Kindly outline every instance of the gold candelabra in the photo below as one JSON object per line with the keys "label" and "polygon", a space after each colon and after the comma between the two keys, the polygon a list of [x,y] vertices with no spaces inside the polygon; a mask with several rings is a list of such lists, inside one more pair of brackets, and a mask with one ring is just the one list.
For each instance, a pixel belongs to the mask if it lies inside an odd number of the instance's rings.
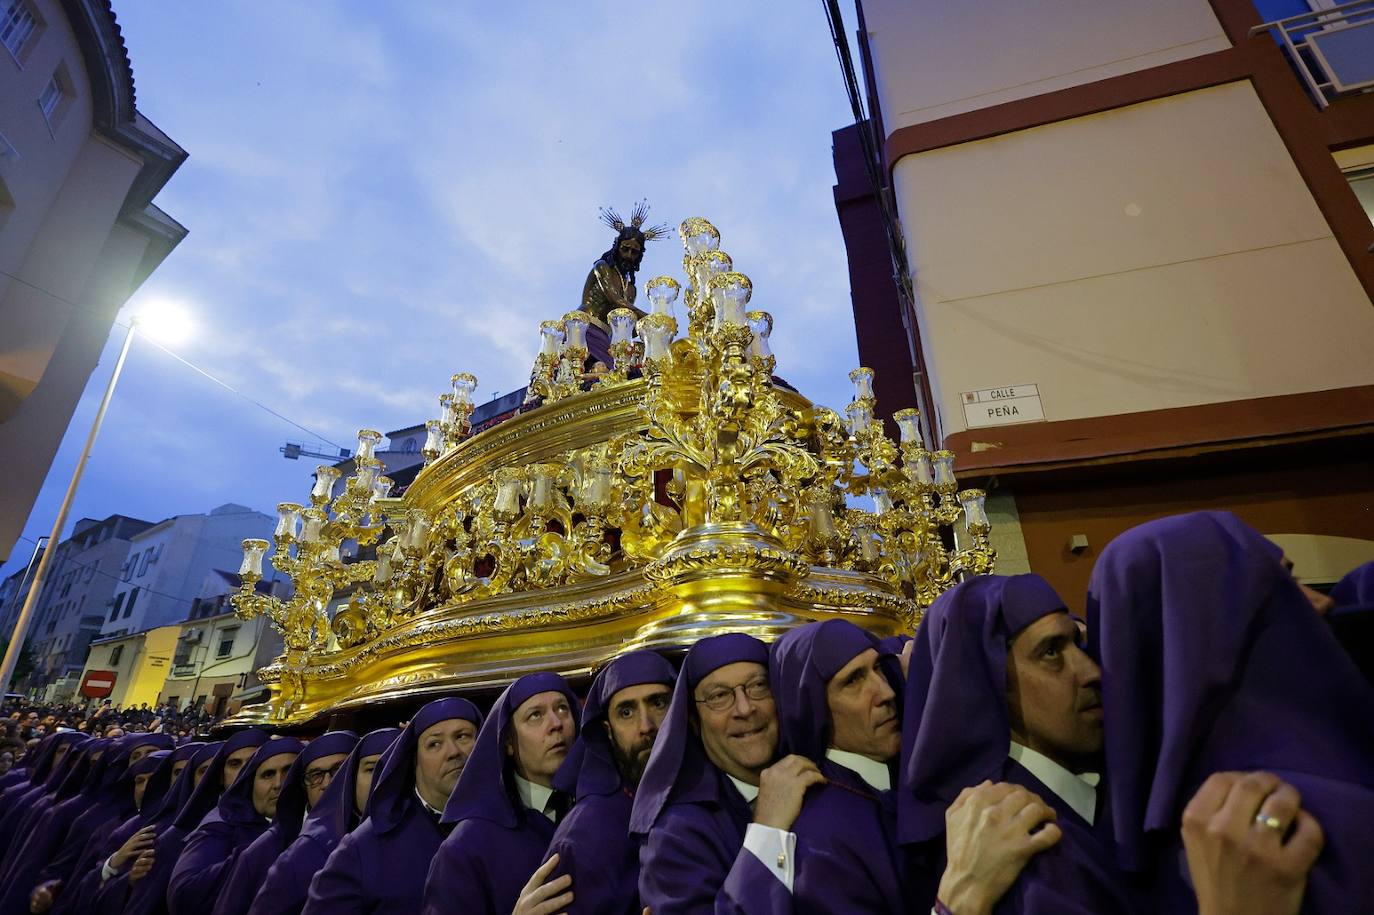
{"label": "gold candelabra", "polygon": [[[680,225],[687,283],[663,276],[646,283],[647,315],[620,308],[609,313],[611,365],[605,373],[586,374],[588,315],[576,311],[543,323],[528,396],[541,405],[478,435],[469,434],[476,378],[461,372],[440,400],[441,416],[428,424],[424,469],[400,499],[391,499],[372,452],[380,436],[364,429],[353,474],[334,497],[338,471],[321,466],[308,508],[283,503],[271,563],[290,577],[296,591],[288,601],[255,594],[268,542],[246,540],[240,614],[264,613],[283,633],[288,655],[261,674],[273,687],[276,715],[302,715],[428,683],[453,684],[497,682],[524,663],[574,672],[630,645],[678,646],[727,627],[752,626],[767,635],[816,614],[846,614],[879,631],[909,630],[933,600],[963,575],[989,573],[995,560],[981,490],[958,490],[952,452],[926,450],[916,410],[895,413],[900,440],[890,440],[877,413],[870,368],[850,372],[855,397],[841,416],[773,383],[772,315],[750,308],[754,286],[720,247],[720,234],[708,221],[693,217]],[[346,561],[341,545],[376,546],[376,558]],[[688,330],[681,338],[674,309],[682,298]]]}

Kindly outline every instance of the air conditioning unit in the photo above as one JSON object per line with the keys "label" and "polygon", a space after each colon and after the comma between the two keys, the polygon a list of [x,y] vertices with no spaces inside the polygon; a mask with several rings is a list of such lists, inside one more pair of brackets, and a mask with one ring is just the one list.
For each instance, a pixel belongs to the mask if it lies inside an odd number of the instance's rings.
{"label": "air conditioning unit", "polygon": [[203,630],[199,628],[193,628],[186,631],[181,638],[187,643],[198,643],[203,636]]}

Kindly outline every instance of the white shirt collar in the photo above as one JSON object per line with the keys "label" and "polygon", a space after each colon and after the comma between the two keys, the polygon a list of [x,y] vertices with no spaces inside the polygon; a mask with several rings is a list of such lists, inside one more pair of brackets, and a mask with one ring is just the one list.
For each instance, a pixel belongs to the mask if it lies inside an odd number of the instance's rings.
{"label": "white shirt collar", "polygon": [[556,812],[549,806],[553,793],[553,789],[527,780],[513,772],[518,796],[525,807],[540,813],[552,821],[556,819]]}
{"label": "white shirt collar", "polygon": [[1091,772],[1076,774],[1039,752],[1012,741],[1007,755],[1025,768],[1063,801],[1089,824],[1093,823],[1095,815],[1097,787],[1100,781],[1100,774]]}
{"label": "white shirt collar", "polygon": [[887,764],[876,761],[864,755],[831,747],[826,750],[826,758],[835,763],[852,771],[876,791],[891,791],[891,774]]}
{"label": "white shirt collar", "polygon": [[435,817],[442,817],[442,810],[439,810],[430,805],[424,798],[416,787],[414,790],[415,795],[425,810]]}
{"label": "white shirt collar", "polygon": [[752,805],[756,799],[759,793],[759,787],[755,785],[751,785],[727,774],[727,776],[748,804]]}

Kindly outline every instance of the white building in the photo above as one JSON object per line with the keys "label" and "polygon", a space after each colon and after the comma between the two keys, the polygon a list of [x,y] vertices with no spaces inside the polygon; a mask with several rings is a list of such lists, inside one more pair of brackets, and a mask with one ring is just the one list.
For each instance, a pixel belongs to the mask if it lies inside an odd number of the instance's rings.
{"label": "white building", "polygon": [[132,538],[127,560],[120,572],[121,580],[107,606],[100,636],[106,638],[186,620],[207,576],[216,569],[237,569],[242,557],[242,539],[260,536],[273,525],[273,518],[242,505],[227,502],[206,514],[178,515],[163,521]]}
{"label": "white building", "polygon": [[[204,577],[186,620],[181,624],[170,669],[157,702],[169,702],[181,708],[192,706],[207,708],[214,715],[235,713],[244,701],[261,695],[261,684],[255,672],[279,656],[284,648],[281,637],[262,615],[244,621],[236,615],[231,599],[242,584],[238,574],[216,568]],[[260,581],[256,586],[257,593],[283,598],[289,593],[289,584],[278,581]]]}

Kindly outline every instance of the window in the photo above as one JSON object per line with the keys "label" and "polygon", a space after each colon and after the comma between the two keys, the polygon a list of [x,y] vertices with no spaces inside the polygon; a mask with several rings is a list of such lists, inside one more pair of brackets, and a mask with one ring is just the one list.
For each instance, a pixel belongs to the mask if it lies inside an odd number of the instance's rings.
{"label": "window", "polygon": [[130,617],[134,608],[136,600],[140,590],[138,586],[129,591],[129,598],[123,613],[124,618]]}
{"label": "window", "polygon": [[1374,166],[1346,172],[1346,177],[1370,220],[1374,223]]}
{"label": "window", "polygon": [[112,609],[109,615],[109,622],[115,621],[119,614],[123,604],[126,594],[121,591],[114,599],[111,603]]}
{"label": "window", "polygon": [[109,662],[108,662],[111,667],[117,666],[120,662],[124,648],[124,645],[117,645],[112,648],[110,653]]}
{"label": "window", "polygon": [[63,97],[63,93],[55,73],[45,86],[39,96],[38,101],[39,106],[45,118],[52,124]]}
{"label": "window", "polygon": [[413,438],[409,438],[404,441],[402,449],[404,453],[416,453],[419,449],[418,441]]}
{"label": "window", "polygon": [[140,566],[136,577],[143,577],[147,572],[154,550],[150,548],[142,554]]}
{"label": "window", "polygon": [[222,630],[216,654],[216,658],[228,658],[232,653],[234,644],[238,631],[238,627]]}
{"label": "window", "polygon": [[37,21],[26,0],[0,0],[0,40],[14,57],[19,60],[27,42],[36,30]]}

